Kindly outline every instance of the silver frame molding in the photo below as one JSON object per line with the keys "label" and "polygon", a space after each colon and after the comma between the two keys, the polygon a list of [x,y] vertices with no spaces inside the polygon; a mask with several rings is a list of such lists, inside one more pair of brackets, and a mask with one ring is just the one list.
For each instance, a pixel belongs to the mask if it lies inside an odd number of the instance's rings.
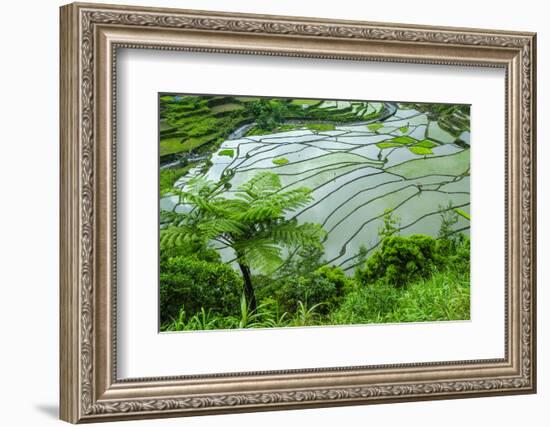
{"label": "silver frame molding", "polygon": [[[536,214],[535,151],[536,37],[534,33],[346,21],[77,3],[61,7],[60,72],[61,203],[60,208],[60,418],[71,423],[315,407],[528,393],[536,392]],[[381,61],[505,68],[506,125],[505,224],[506,297],[505,352],[504,359],[241,373],[165,378],[117,379],[116,366],[116,59],[118,48],[151,49],[290,56],[363,61]]]}

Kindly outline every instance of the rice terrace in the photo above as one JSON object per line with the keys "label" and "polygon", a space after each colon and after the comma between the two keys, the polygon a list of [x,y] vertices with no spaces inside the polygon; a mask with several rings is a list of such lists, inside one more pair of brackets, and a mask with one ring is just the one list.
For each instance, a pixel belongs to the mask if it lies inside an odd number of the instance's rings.
{"label": "rice terrace", "polygon": [[171,94],[159,94],[160,286],[160,331],[176,331],[464,320],[470,319],[470,105],[372,101],[274,98],[237,96]]}

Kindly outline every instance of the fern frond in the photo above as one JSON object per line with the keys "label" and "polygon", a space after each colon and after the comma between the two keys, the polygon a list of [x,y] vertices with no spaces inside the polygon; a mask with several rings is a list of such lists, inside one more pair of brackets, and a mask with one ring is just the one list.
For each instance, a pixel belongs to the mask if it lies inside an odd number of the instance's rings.
{"label": "fern frond", "polygon": [[235,213],[240,213],[248,209],[249,203],[243,200],[235,199],[221,199],[216,201],[216,203],[220,209],[224,210],[226,214],[230,216]]}
{"label": "fern frond", "polygon": [[263,171],[254,175],[250,180],[238,187],[236,195],[241,196],[246,195],[254,199],[261,197],[274,192],[281,188],[281,182],[279,177],[277,174],[267,171]]}
{"label": "fern frond", "polygon": [[295,219],[290,221],[274,226],[267,230],[271,239],[280,242],[286,246],[301,246],[314,244],[324,237],[326,233],[319,224],[310,223],[306,223],[298,225]]}
{"label": "fern frond", "polygon": [[163,210],[161,209],[159,214],[160,218],[159,219],[161,224],[168,225],[177,225],[181,220],[181,214],[178,213],[174,211],[169,211]]}
{"label": "fern frond", "polygon": [[270,204],[264,203],[259,203],[250,206],[247,210],[235,215],[235,218],[239,220],[244,222],[255,223],[259,223],[283,217],[282,216],[282,211],[279,206],[275,206]]}
{"label": "fern frond", "polygon": [[276,204],[282,208],[286,212],[290,212],[295,210],[299,208],[307,206],[313,199],[311,195],[311,190],[302,186],[301,188],[295,189],[285,192],[281,193],[277,193],[270,197],[271,203]]}
{"label": "fern frond", "polygon": [[283,261],[280,247],[273,240],[262,238],[253,238],[245,241],[235,242],[234,246],[233,246],[237,254],[239,254],[237,261],[243,263],[251,268],[259,270],[265,273],[269,273],[277,268]]}
{"label": "fern frond", "polygon": [[201,236],[188,226],[180,226],[176,227],[172,226],[161,230],[160,235],[160,245],[161,249],[168,248],[185,246],[192,242],[196,242],[201,240]]}
{"label": "fern frond", "polygon": [[177,246],[200,242],[218,241],[232,248],[238,256],[237,261],[250,267],[267,273],[279,268],[282,263],[282,248],[303,246],[318,243],[325,233],[320,225],[311,223],[299,224],[296,219],[288,220],[285,214],[308,205],[312,200],[311,191],[304,187],[281,192],[281,181],[278,175],[268,171],[258,173],[245,183],[230,197],[223,193],[223,184],[216,184],[201,177],[191,179],[186,185],[186,191],[175,190],[183,202],[192,208],[186,213],[166,213],[161,232],[161,247]]}
{"label": "fern frond", "polygon": [[203,194],[207,193],[211,193],[214,187],[214,183],[207,180],[203,175],[199,175],[192,178],[186,183],[187,192],[195,194],[203,193]]}
{"label": "fern frond", "polygon": [[204,236],[208,239],[212,239],[219,235],[226,234],[239,235],[243,233],[244,228],[242,223],[229,218],[212,218],[212,219],[203,221],[197,224],[197,228],[200,232],[200,234]]}

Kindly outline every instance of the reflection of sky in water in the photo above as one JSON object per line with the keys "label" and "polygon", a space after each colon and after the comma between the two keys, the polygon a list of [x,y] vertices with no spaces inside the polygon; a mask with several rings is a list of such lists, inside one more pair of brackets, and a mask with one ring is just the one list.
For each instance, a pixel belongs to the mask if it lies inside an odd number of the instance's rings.
{"label": "reflection of sky in water", "polygon": [[[355,256],[362,244],[373,250],[378,243],[378,232],[385,211],[391,208],[400,219],[401,234],[423,233],[437,236],[440,224],[439,208],[450,204],[469,212],[469,177],[462,174],[469,169],[468,156],[452,156],[463,151],[462,147],[454,144],[455,138],[439,127],[437,122],[429,121],[426,115],[415,110],[398,109],[395,114],[386,120],[383,127],[375,129],[366,124],[337,126],[335,130],[314,132],[302,129],[275,134],[246,137],[225,141],[211,158],[212,164],[205,177],[216,182],[227,169],[236,172],[231,180],[232,188],[230,193],[262,169],[278,173],[286,189],[305,186],[313,191],[314,201],[300,212],[290,213],[289,217],[296,216],[299,222],[316,222],[322,224],[328,235],[325,245],[325,256],[330,263],[352,269]],[[381,149],[375,144],[401,136],[407,136],[420,141],[428,138],[438,144],[432,148],[433,155],[416,155],[405,145]],[[418,159],[430,159],[430,170],[440,171],[436,173],[417,171],[412,179],[405,178],[412,175],[400,171],[411,166],[410,162]],[[185,211],[187,206],[177,206],[177,197],[164,196],[160,202],[161,209]],[[184,189],[187,181],[200,173],[203,162],[199,164],[177,182],[176,186]],[[469,222],[460,216],[456,228],[468,232]],[[465,132],[458,138],[469,145],[470,133]],[[224,149],[233,149],[233,157],[217,154]],[[233,258],[229,249],[220,251],[225,260]],[[288,163],[284,165],[273,164],[274,159],[287,159]],[[423,169],[426,164],[419,162],[418,167]]]}

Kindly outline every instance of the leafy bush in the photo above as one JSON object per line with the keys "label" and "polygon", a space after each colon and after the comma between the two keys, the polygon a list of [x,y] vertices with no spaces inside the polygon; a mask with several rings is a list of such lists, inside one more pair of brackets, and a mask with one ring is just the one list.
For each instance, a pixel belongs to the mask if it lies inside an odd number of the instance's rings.
{"label": "leafy bush", "polygon": [[252,102],[251,102],[246,105],[247,109],[255,119],[257,128],[264,130],[272,130],[282,123],[284,115],[286,115],[288,108],[286,100],[276,99],[270,99],[260,98]]}
{"label": "leafy bush", "polygon": [[218,251],[205,245],[204,242],[198,241],[188,241],[187,245],[168,247],[161,247],[160,253],[161,271],[170,258],[181,257],[191,257],[200,260],[212,263],[221,263],[221,257]]}
{"label": "leafy bush", "polygon": [[258,295],[260,299],[271,298],[275,299],[280,305],[282,310],[293,313],[300,309],[300,303],[307,305],[308,308],[322,304],[315,309],[320,313],[325,314],[338,305],[343,295],[348,292],[353,288],[353,281],[345,275],[344,271],[338,267],[324,266],[307,275],[293,275],[271,280],[264,276],[256,277],[256,282],[258,286]]}
{"label": "leafy bush", "polygon": [[356,280],[364,285],[372,284],[377,281],[396,286],[401,286],[420,277],[426,277],[432,272],[434,267],[441,263],[441,259],[438,254],[436,239],[425,235],[413,235],[406,237],[392,235],[384,239],[379,250],[372,254],[366,261],[363,268],[356,269]]}
{"label": "leafy bush", "polygon": [[264,298],[256,310],[250,310],[243,295],[238,312],[227,316],[202,308],[191,316],[182,308],[173,320],[162,325],[162,331],[178,331],[247,328],[265,328],[272,327],[349,324],[390,323],[455,320],[465,320],[470,318],[470,286],[469,274],[452,268],[434,272],[428,279],[420,279],[401,288],[379,281],[372,285],[356,289],[343,296],[341,304],[327,313],[322,311],[326,303],[311,304],[298,301],[295,312],[284,311],[277,300],[273,297]]}
{"label": "leafy bush", "polygon": [[311,277],[297,276],[291,276],[285,279],[275,280],[258,290],[258,293],[261,299],[271,296],[279,302],[284,311],[295,312],[298,308],[300,302],[305,302],[309,306],[324,302],[330,299],[336,292],[336,285],[323,277],[316,275]]}
{"label": "leafy bush", "polygon": [[186,316],[190,317],[199,312],[204,308],[208,311],[216,312],[222,315],[228,315],[238,312],[242,286],[240,277],[229,265],[197,259],[196,257],[176,256],[161,261],[160,276],[160,301],[161,323],[167,322],[177,317],[183,306]]}
{"label": "leafy bush", "polygon": [[336,291],[336,296],[339,297],[349,292],[355,288],[355,284],[353,280],[347,276],[341,268],[334,266],[325,265],[316,270],[314,275],[324,279],[334,284]]}

